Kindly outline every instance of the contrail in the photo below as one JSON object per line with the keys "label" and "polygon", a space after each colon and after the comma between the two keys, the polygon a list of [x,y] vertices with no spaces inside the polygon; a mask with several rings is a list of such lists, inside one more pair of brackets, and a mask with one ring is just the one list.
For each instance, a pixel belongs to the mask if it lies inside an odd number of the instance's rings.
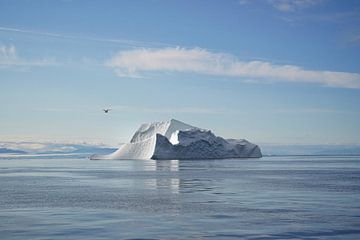
{"label": "contrail", "polygon": [[47,32],[37,31],[20,29],[16,28],[2,27],[0,25],[0,31],[5,32],[10,32],[35,35],[42,36],[44,36],[54,38],[65,39],[69,39],[82,40],[100,42],[109,43],[113,43],[121,45],[124,45],[132,47],[162,47],[166,46],[171,47],[177,46],[177,45],[158,42],[147,42],[139,41],[124,39],[99,38],[95,37],[86,37],[73,35],[69,35]]}

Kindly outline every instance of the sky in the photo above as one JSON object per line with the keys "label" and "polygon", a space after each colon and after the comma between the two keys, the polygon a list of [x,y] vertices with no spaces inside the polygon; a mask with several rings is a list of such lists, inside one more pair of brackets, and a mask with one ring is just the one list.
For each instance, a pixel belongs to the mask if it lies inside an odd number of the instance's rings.
{"label": "sky", "polygon": [[[138,1],[24,0],[0,0],[0,141],[40,141],[101,143],[112,145],[128,141],[140,124],[174,118],[196,126],[212,130],[215,134],[228,138],[245,138],[256,143],[283,144],[360,144],[360,1],[312,0],[236,0],[220,1],[208,0],[162,1],[158,0]],[[113,109],[107,114],[103,113],[104,108]]]}

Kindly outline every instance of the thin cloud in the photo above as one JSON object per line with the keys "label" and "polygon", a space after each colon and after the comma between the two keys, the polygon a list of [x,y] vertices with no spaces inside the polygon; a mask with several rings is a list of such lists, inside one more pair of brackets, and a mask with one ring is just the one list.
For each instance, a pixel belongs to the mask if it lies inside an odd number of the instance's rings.
{"label": "thin cloud", "polygon": [[279,113],[298,114],[354,114],[359,115],[360,113],[359,111],[341,110],[337,109],[325,108],[294,108],[288,109],[290,108],[286,109],[276,109],[275,111],[279,112]]}
{"label": "thin cloud", "polygon": [[202,114],[221,114],[226,113],[225,109],[214,108],[194,107],[175,107],[171,108],[155,107],[144,107],[130,106],[121,105],[117,106],[113,106],[111,109],[116,110],[114,111],[129,112],[137,112],[158,113],[183,113]]}
{"label": "thin cloud", "polygon": [[198,48],[189,49],[176,47],[177,48],[144,49],[140,49],[121,51],[104,64],[107,66],[115,69],[115,73],[121,77],[127,76],[128,77],[136,76],[138,77],[145,73],[152,72],[185,72],[217,76],[241,78],[245,81],[252,80],[255,82],[295,82],[314,83],[326,86],[346,88],[360,88],[360,74],[356,73],[328,71],[321,71],[307,70],[299,66],[291,65],[279,65],[264,61],[241,61],[232,55],[223,53],[215,53],[204,49]]}
{"label": "thin cloud", "polygon": [[268,3],[274,7],[276,9],[283,12],[293,12],[298,10],[316,5],[324,1],[322,0],[268,0]]}
{"label": "thin cloud", "polygon": [[15,46],[12,45],[8,46],[4,45],[0,46],[0,67],[20,67],[37,66],[41,66],[54,65],[55,61],[47,59],[43,59],[39,60],[35,59],[26,59],[18,57],[17,52]]}
{"label": "thin cloud", "polygon": [[360,33],[353,35],[349,40],[348,42],[355,44],[359,44],[360,42]]}
{"label": "thin cloud", "polygon": [[125,46],[132,47],[156,47],[173,46],[175,45],[165,43],[155,42],[149,42],[137,41],[125,39],[118,39],[104,38],[90,37],[73,35],[54,33],[29,30],[14,28],[4,27],[0,27],[0,32],[12,32],[16,33],[34,35],[47,37],[51,38],[68,39],[87,41],[101,42],[108,43],[112,43]]}
{"label": "thin cloud", "polygon": [[280,19],[290,23],[317,22],[328,22],[332,24],[336,23],[338,24],[347,22],[356,25],[356,20],[359,19],[360,14],[359,10],[355,9],[356,10],[342,11],[337,11],[322,13],[314,13],[294,14],[290,14],[281,16]]}
{"label": "thin cloud", "polygon": [[241,5],[249,4],[250,0],[238,0],[238,3]]}
{"label": "thin cloud", "polygon": [[[134,113],[138,112],[157,113],[183,113],[204,114],[222,114],[228,112],[228,110],[220,108],[195,107],[186,107],[188,106],[182,107],[154,107],[142,106],[120,105],[111,105],[106,107],[111,109],[111,113],[115,111],[116,112],[129,112]],[[46,108],[42,108],[36,109],[37,111],[54,112],[62,113],[69,112],[91,112],[96,111],[100,114],[105,107],[101,107],[94,108],[94,106],[71,106],[73,107],[63,108],[54,107]]]}

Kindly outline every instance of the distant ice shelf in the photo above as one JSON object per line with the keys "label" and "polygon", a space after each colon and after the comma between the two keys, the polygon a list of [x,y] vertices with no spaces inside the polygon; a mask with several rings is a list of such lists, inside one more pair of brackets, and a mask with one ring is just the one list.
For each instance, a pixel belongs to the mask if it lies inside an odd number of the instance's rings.
{"label": "distant ice shelf", "polygon": [[137,130],[129,143],[123,145],[116,151],[107,155],[92,155],[90,158],[94,160],[111,159],[174,159],[182,160],[189,159],[213,159],[236,158],[258,158],[262,157],[260,148],[255,144],[251,143],[244,139],[226,139],[214,135],[210,130],[206,130],[196,127],[190,125],[174,119],[167,121],[144,124]]}

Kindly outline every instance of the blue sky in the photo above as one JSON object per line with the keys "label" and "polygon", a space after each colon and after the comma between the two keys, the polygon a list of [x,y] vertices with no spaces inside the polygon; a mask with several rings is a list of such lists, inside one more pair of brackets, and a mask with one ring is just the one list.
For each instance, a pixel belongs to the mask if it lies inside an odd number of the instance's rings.
{"label": "blue sky", "polygon": [[[306,144],[360,144],[360,1],[303,0],[291,1],[284,0],[190,1],[86,1],[74,0],[52,1],[0,0],[0,141],[81,141],[112,144],[126,142],[141,123],[175,118],[194,125],[211,129],[217,134],[225,137],[246,138],[257,143]],[[112,108],[111,114],[103,114],[101,108]]]}

